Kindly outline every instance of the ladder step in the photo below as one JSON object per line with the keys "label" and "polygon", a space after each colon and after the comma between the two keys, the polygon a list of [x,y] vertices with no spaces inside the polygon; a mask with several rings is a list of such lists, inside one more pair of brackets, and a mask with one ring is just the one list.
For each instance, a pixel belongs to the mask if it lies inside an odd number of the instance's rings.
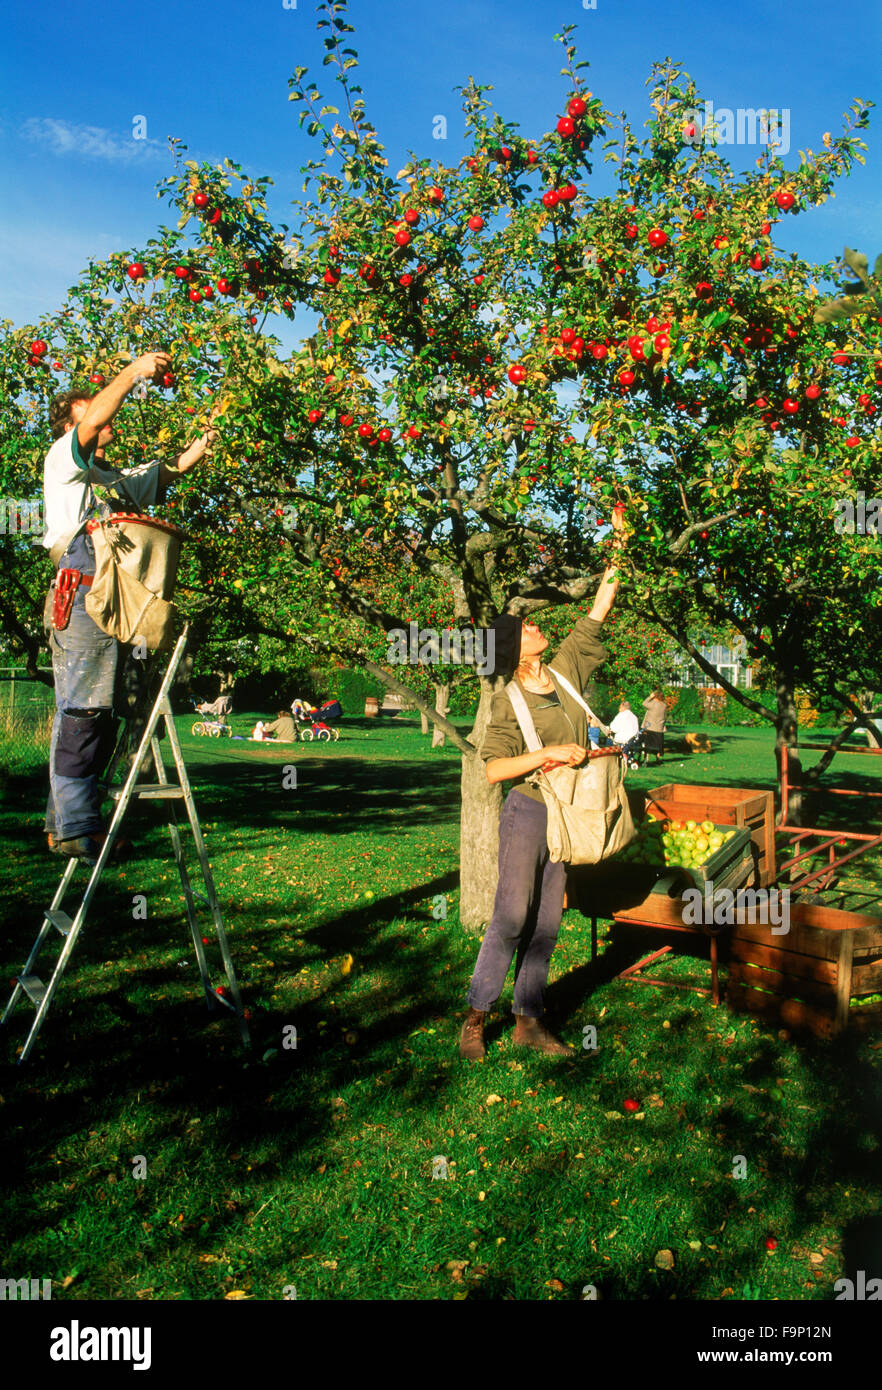
{"label": "ladder step", "polygon": [[[173,784],[155,784],[136,784],[131,795],[138,799],[182,799],[184,795],[183,787]],[[109,795],[113,800],[117,801],[122,797],[123,787],[114,787],[110,789]]]}
{"label": "ladder step", "polygon": [[46,991],[46,987],[37,975],[23,975],[17,978],[22,988],[37,1008],[39,1006]]}
{"label": "ladder step", "polygon": [[68,935],[73,924],[73,919],[66,913],[60,910],[47,910],[44,914],[46,920],[48,921],[64,936]]}

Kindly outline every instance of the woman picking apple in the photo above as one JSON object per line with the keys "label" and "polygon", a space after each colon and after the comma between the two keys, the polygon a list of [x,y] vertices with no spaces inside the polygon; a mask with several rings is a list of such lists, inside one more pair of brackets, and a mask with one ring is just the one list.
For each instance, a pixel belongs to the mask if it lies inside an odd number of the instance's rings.
{"label": "woman picking apple", "polygon": [[138,381],[160,381],[171,363],[166,352],[151,352],[139,357],[94,395],[88,387],[71,389],[55,397],[49,407],[49,422],[54,441],[44,463],[44,512],[46,527],[42,542],[58,571],[47,598],[44,620],[49,636],[56,696],[56,709],[50,745],[50,788],[45,825],[50,850],[66,856],[93,859],[105,838],[100,813],[102,794],[98,780],[112,751],[115,728],[114,695],[120,696],[124,664],[117,640],[100,629],[86,611],[85,598],[96,570],[95,551],[85,528],[88,521],[109,509],[97,500],[92,486],[118,487],[131,507],[142,508],[160,501],[169,482],[193,468],[216,437],[213,430],[192,443],[170,465],[159,460],[121,471],[105,462],[105,449],[114,434],[110,423]]}
{"label": "woman picking apple", "polygon": [[[550,862],[547,843],[547,813],[541,791],[525,780],[536,770],[584,762],[588,739],[587,714],[581,705],[554,679],[558,671],[580,692],[608,654],[599,640],[600,627],[611,608],[619,583],[616,565],[606,569],[590,613],[579,620],[558,650],[552,672],[541,661],[549,641],[536,626],[507,613],[496,619],[491,628],[495,636],[495,674],[516,678],[544,747],[539,752],[528,752],[509,696],[503,688],[492,697],[491,718],[481,750],[490,783],[513,782],[503,807],[499,829],[499,879],[492,918],[482,943],[468,995],[469,1011],[460,1035],[460,1055],[472,1061],[485,1057],[484,1020],[501,993],[513,957],[517,951],[513,1004],[516,1023],[513,1042],[559,1057],[577,1055],[542,1026],[543,1002],[551,955],[560,929],[567,864]],[[622,512],[613,513],[617,549],[623,545]]]}

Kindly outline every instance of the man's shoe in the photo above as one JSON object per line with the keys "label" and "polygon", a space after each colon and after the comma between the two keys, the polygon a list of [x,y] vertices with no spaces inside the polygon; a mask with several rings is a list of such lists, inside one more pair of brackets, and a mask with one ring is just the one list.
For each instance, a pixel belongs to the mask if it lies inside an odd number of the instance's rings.
{"label": "man's shoe", "polygon": [[461,1030],[459,1044],[459,1056],[468,1060],[482,1060],[486,1054],[483,1032],[484,1022],[487,1013],[470,1008],[466,1019]]}
{"label": "man's shoe", "polygon": [[[92,835],[81,836],[62,841],[57,840],[51,833],[48,838],[48,847],[51,852],[67,858],[79,858],[92,863],[97,861],[106,839],[106,832],[99,832]],[[117,839],[114,844],[109,857],[114,861],[126,858],[132,848],[130,842]]]}
{"label": "man's shoe", "polygon": [[513,1038],[514,1045],[532,1047],[548,1055],[573,1058],[577,1055],[575,1050],[566,1045],[552,1035],[538,1019],[516,1014],[516,1026]]}

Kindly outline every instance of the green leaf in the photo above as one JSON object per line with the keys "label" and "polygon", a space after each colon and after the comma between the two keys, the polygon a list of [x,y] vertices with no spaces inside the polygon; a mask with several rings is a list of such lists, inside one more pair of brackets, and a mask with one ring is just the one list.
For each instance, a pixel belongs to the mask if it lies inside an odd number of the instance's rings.
{"label": "green leaf", "polygon": [[868,271],[868,262],[867,258],[864,254],[852,250],[846,246],[844,254],[845,263],[849,266],[860,279],[862,283],[868,284],[869,280]]}

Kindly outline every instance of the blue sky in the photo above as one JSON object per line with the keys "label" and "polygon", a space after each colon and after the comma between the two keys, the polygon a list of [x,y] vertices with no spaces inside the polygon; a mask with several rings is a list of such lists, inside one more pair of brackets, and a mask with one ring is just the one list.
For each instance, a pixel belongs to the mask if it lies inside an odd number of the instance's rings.
{"label": "blue sky", "polygon": [[[0,176],[5,195],[0,214],[0,316],[27,325],[57,306],[89,257],[141,246],[167,212],[155,197],[155,184],[170,168],[164,139],[176,134],[196,157],[231,158],[275,180],[270,212],[287,221],[311,142],[298,130],[296,105],[287,101],[287,79],[297,63],[310,67],[328,100],[334,100],[310,0],[285,8],[282,0],[229,0],[162,7],[47,2],[36,9],[20,6],[5,11],[0,126]],[[786,5],[748,0],[722,6],[687,0],[597,0],[594,9],[566,0],[350,0],[367,110],[387,148],[393,173],[410,149],[454,164],[462,154],[463,121],[454,88],[470,76],[493,85],[495,106],[530,136],[551,128],[568,91],[554,34],[563,23],[576,22],[581,56],[590,60],[587,84],[611,110],[625,109],[638,127],[648,115],[645,82],[652,62],[670,55],[681,62],[716,108],[787,108],[791,123],[789,167],[796,167],[799,149],[819,147],[823,131],[839,132],[842,113],[855,97],[877,98],[882,12],[878,5],[850,9],[848,25],[822,0]],[[781,223],[778,243],[820,260],[837,256],[847,242],[874,257],[882,248],[880,205],[881,110],[870,123],[868,159],[822,208]],[[737,168],[747,167],[757,152],[741,147],[726,151]],[[448,118],[448,140],[432,140],[432,122],[438,114]],[[132,140],[133,119],[146,117],[147,141]]]}

